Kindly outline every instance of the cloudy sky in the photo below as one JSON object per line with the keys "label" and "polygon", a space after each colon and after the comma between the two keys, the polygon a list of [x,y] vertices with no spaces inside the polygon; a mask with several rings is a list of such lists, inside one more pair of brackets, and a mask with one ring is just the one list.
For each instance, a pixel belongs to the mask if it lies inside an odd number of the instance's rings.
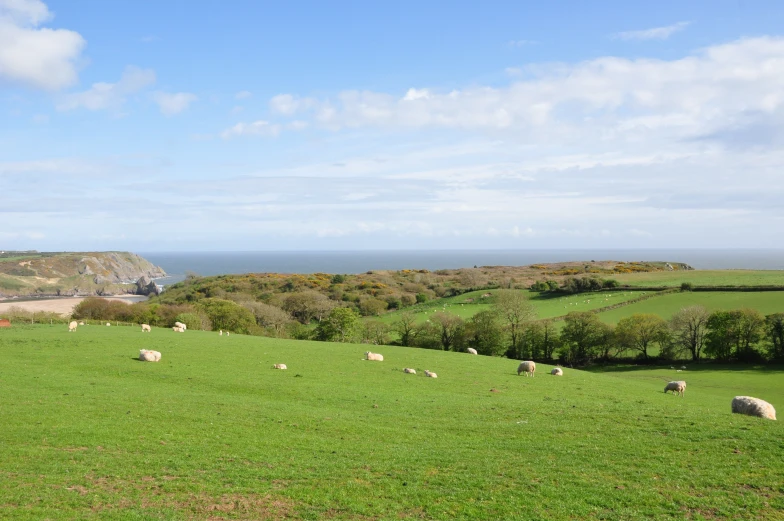
{"label": "cloudy sky", "polygon": [[117,0],[0,0],[0,249],[183,251],[229,250],[627,248],[782,248],[784,221],[784,5],[781,1],[728,0],[639,2],[409,1],[388,2]]}

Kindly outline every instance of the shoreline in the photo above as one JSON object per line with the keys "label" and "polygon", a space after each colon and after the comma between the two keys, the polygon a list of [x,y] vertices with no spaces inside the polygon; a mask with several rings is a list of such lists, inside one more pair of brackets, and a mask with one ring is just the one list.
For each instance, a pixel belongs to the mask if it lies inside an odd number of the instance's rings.
{"label": "shoreline", "polygon": [[100,297],[85,296],[79,297],[49,297],[26,299],[12,299],[0,300],[0,313],[6,312],[13,307],[19,308],[31,312],[53,312],[63,316],[67,316],[71,314],[75,306],[87,298],[104,298],[102,299],[124,302],[128,304],[146,301],[149,297],[137,295],[121,295],[123,296]]}

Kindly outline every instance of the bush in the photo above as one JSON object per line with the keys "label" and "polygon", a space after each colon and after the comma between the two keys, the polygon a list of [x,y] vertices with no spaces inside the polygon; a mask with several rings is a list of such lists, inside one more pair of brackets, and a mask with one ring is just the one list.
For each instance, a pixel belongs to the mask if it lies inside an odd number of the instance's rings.
{"label": "bush", "polygon": [[680,287],[681,291],[692,291],[693,289],[693,284],[690,282],[683,282]]}
{"label": "bush", "polygon": [[202,313],[182,313],[176,316],[176,321],[186,324],[187,328],[193,330],[211,330],[211,323],[208,317]]}
{"label": "bush", "polygon": [[416,296],[416,302],[419,303],[423,303],[427,302],[428,298],[428,296],[424,293],[417,293]]}
{"label": "bush", "polygon": [[247,334],[252,326],[256,324],[255,316],[247,309],[232,301],[209,298],[198,302],[199,309],[203,311],[211,321],[213,328],[240,333]]}
{"label": "bush", "polygon": [[345,282],[345,276],[340,274],[336,274],[331,277],[331,283],[334,284],[339,284]]}

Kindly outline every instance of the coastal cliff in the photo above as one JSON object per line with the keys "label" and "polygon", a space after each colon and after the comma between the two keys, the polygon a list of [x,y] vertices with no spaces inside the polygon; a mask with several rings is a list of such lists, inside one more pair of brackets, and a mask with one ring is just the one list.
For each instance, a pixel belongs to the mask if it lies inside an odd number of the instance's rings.
{"label": "coastal cliff", "polygon": [[139,255],[128,252],[70,252],[60,253],[18,252],[2,251],[0,255],[0,298],[14,296],[73,296],[135,294],[140,290],[137,281],[144,278],[147,287],[152,279],[167,276],[163,269],[154,265]]}

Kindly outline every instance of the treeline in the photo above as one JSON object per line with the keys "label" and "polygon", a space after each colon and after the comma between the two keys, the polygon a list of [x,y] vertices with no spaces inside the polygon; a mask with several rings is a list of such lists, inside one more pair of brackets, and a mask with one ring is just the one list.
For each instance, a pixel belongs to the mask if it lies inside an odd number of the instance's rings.
{"label": "treeline", "polygon": [[603,289],[612,289],[620,286],[619,282],[614,279],[604,279],[594,276],[577,277],[571,276],[559,281],[553,279],[536,281],[530,287],[531,291],[542,292],[551,292],[567,294],[574,294],[588,292],[599,291]]}

